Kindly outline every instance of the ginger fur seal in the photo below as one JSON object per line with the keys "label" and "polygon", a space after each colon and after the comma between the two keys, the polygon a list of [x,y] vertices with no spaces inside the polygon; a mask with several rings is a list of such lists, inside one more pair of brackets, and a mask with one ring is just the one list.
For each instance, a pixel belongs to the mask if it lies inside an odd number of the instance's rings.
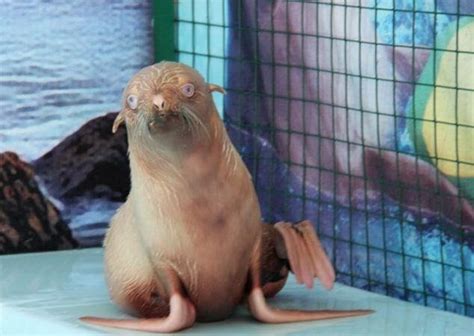
{"label": "ginger fur seal", "polygon": [[250,174],[230,140],[212,98],[212,91],[225,92],[221,87],[206,83],[199,73],[186,65],[170,62],[162,62],[143,69],[132,78],[124,92],[123,107],[113,125],[114,133],[122,123],[126,124],[129,147],[131,175],[131,190],[127,200],[112,219],[104,242],[106,279],[111,297],[120,306],[140,318],[127,320],[85,317],[81,320],[96,325],[156,332],[173,332],[189,327],[196,321],[215,321],[227,318],[242,300],[247,300],[252,315],[259,321],[276,323],[334,318],[369,314],[370,310],[342,311],[318,311],[276,310],[267,305],[264,297],[276,294],[284,284],[289,269],[294,272],[298,281],[312,287],[314,278],[318,277],[324,286],[331,288],[334,281],[334,271],[310,223],[305,221],[295,225],[282,222],[271,226],[261,222],[261,212]]}

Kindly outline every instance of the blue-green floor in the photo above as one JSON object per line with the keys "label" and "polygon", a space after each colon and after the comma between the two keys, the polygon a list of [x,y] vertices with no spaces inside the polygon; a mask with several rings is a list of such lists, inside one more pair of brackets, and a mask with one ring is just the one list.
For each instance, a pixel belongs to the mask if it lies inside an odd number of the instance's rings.
{"label": "blue-green floor", "polygon": [[[86,249],[73,251],[0,256],[0,335],[92,335],[96,334],[143,335],[148,333],[134,332],[122,330],[90,327],[78,321],[79,316],[90,315],[106,317],[126,317],[109,300],[103,277],[102,256],[102,249]],[[472,335],[474,328],[474,319],[436,310],[337,284],[333,290],[328,292],[318,286],[310,291],[298,285],[291,276],[284,290],[271,300],[272,305],[279,307],[314,309],[372,309],[376,311],[372,316],[337,320],[274,325],[258,323],[250,317],[244,306],[238,308],[233,317],[225,321],[214,323],[199,323],[181,333],[186,334],[246,335],[253,334],[284,335],[443,335]]]}

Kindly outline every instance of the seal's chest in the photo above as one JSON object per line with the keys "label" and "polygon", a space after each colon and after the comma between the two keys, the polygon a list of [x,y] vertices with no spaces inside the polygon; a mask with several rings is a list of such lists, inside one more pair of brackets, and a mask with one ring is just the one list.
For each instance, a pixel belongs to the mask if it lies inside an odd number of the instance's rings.
{"label": "seal's chest", "polygon": [[185,195],[182,196],[180,205],[187,218],[184,220],[200,224],[201,227],[209,227],[213,229],[219,229],[233,224],[238,225],[236,222],[243,221],[252,221],[251,217],[256,215],[249,212],[249,209],[258,209],[258,204],[252,194],[253,190],[247,185],[241,185],[244,183],[236,183],[235,179],[227,179],[217,178],[207,179],[205,183],[199,183],[188,189]]}

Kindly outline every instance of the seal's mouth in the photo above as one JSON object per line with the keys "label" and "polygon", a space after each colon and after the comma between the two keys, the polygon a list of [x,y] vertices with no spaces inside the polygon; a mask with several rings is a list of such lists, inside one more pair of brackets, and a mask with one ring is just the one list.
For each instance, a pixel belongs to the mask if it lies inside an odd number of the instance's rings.
{"label": "seal's mouth", "polygon": [[196,137],[209,137],[210,135],[208,128],[198,115],[194,111],[191,107],[184,104],[180,106],[179,110],[161,111],[154,111],[151,118],[148,122],[148,128],[151,134],[164,133],[171,131],[180,131],[180,133],[187,134]]}
{"label": "seal's mouth", "polygon": [[151,114],[151,117],[149,118],[148,125],[150,131],[155,131],[159,129],[170,128],[184,122],[182,114],[178,111],[158,111],[154,110]]}
{"label": "seal's mouth", "polygon": [[148,127],[150,131],[163,130],[167,128],[172,128],[183,122],[183,118],[181,110],[177,102],[169,99],[165,99],[162,94],[158,94],[152,97],[152,108],[148,116]]}
{"label": "seal's mouth", "polygon": [[209,132],[208,128],[194,108],[192,104],[170,98],[166,99],[162,94],[158,94],[152,97],[152,110],[149,115],[148,126],[149,131],[153,134],[158,133],[163,133],[169,131],[177,131],[199,137],[204,136],[209,137]]}

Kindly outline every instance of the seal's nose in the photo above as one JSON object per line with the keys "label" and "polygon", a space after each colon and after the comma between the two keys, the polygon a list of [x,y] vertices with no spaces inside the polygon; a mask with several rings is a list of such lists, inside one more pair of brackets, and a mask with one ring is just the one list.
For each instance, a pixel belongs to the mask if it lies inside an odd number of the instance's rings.
{"label": "seal's nose", "polygon": [[152,101],[155,108],[156,109],[160,112],[162,112],[166,111],[167,107],[166,101],[165,101],[164,97],[160,94],[154,96]]}

